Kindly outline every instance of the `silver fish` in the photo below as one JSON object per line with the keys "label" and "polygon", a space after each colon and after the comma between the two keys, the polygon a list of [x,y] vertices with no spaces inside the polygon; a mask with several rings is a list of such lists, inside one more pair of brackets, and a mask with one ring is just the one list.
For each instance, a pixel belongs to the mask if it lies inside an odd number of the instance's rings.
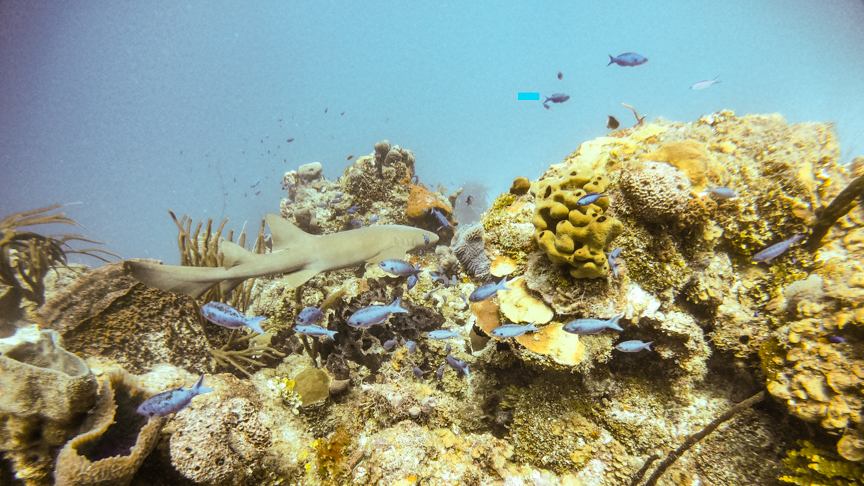
{"label": "silver fish", "polygon": [[650,345],[654,342],[644,342],[640,340],[630,340],[619,343],[614,347],[621,352],[635,353],[644,350],[652,351]]}
{"label": "silver fish", "polygon": [[562,329],[567,332],[574,334],[596,334],[608,328],[619,331],[624,331],[616,322],[623,316],[620,314],[608,320],[596,319],[576,319],[564,325]]}
{"label": "silver fish", "polygon": [[501,325],[490,331],[490,334],[495,337],[503,339],[517,337],[529,332],[537,332],[538,330],[534,325],[533,321],[531,324],[525,325],[513,324],[513,323]]}

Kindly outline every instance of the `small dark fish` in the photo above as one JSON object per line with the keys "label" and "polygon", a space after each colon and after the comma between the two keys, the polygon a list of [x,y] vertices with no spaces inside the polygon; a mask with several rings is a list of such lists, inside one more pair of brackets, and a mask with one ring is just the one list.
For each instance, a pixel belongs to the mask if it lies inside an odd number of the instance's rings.
{"label": "small dark fish", "polygon": [[635,353],[644,350],[652,351],[650,345],[654,342],[648,342],[646,343],[640,340],[630,340],[619,343],[614,348],[622,352]]}
{"label": "small dark fish", "polygon": [[845,343],[846,339],[842,337],[838,336],[830,336],[828,339],[830,342],[839,344],[840,343]]}
{"label": "small dark fish", "polygon": [[203,386],[204,374],[195,385],[187,389],[182,386],[176,389],[157,394],[151,397],[139,405],[137,409],[137,413],[145,416],[155,416],[165,417],[173,413],[176,413],[186,408],[191,402],[194,397],[198,395],[215,391],[214,389],[207,388]]}
{"label": "small dark fish", "polygon": [[418,281],[418,277],[415,275],[410,275],[407,281],[407,289],[410,290],[416,285]]}
{"label": "small dark fish", "polygon": [[416,343],[413,341],[409,341],[405,343],[406,348],[407,347],[409,355],[411,355],[415,354],[417,350]]}
{"label": "small dark fish", "polygon": [[611,61],[606,65],[608,66],[614,63],[623,66],[637,66],[646,63],[648,59],[638,54],[634,53],[625,53],[615,57],[609,55]]}
{"label": "small dark fish", "polygon": [[442,379],[443,377],[443,375],[447,365],[446,364],[442,364],[438,369],[436,372],[436,375],[437,379]]}
{"label": "small dark fish", "polygon": [[574,334],[578,334],[582,335],[587,334],[596,334],[606,329],[611,329],[619,331],[624,331],[617,323],[622,316],[621,314],[607,320],[589,318],[585,319],[578,319],[571,321],[564,325],[562,329],[567,332]]}
{"label": "small dark fish", "polygon": [[421,379],[423,376],[423,372],[419,367],[415,366],[413,368],[414,375]]}
{"label": "small dark fish", "polygon": [[466,204],[469,206],[473,205],[474,199],[472,195],[468,195],[466,199]]}
{"label": "small dark fish", "polygon": [[326,114],[328,112],[328,108],[325,108],[324,113]]}
{"label": "small dark fish", "polygon": [[362,222],[356,219],[357,218],[352,218],[350,222],[353,227],[356,228],[361,228],[365,227]]}
{"label": "small dark fish", "polygon": [[252,188],[253,188],[259,185],[262,180],[262,178],[260,177],[249,187]]}
{"label": "small dark fish", "polygon": [[563,74],[562,72],[558,72],[557,77],[560,80],[564,79],[563,78]]}
{"label": "small dark fish", "polygon": [[374,216],[370,218],[369,223],[372,224],[373,224],[379,221],[380,219],[380,217],[378,216]]}
{"label": "small dark fish", "polygon": [[490,298],[496,295],[497,291],[502,290],[510,290],[510,288],[506,286],[507,280],[506,276],[498,283],[489,283],[483,285],[470,294],[469,301],[474,302],[479,302]]}
{"label": "small dark fish", "polygon": [[260,195],[261,191],[259,190],[260,191],[256,191],[255,193],[256,197],[258,195]]}
{"label": "small dark fish", "polygon": [[347,214],[352,214],[350,215],[356,214],[359,208],[359,206],[350,206],[346,211]]}
{"label": "small dark fish", "polygon": [[327,206],[327,204],[325,203],[318,203],[316,206],[320,208],[323,208]]}
{"label": "small dark fish", "polygon": [[391,259],[380,262],[378,265],[384,271],[396,276],[417,275],[423,271],[418,267],[412,266],[409,262],[399,259]]}
{"label": "small dark fish", "polygon": [[565,102],[570,99],[569,95],[560,93],[556,94],[552,94],[549,98],[548,96],[544,102],[543,101],[543,105],[547,110],[551,108],[547,104],[548,102],[557,103],[561,103]]}
{"label": "small dark fish", "polygon": [[384,349],[389,351],[391,349],[397,344],[397,340],[394,338],[389,340],[388,340],[383,343],[383,347]]}
{"label": "small dark fish", "polygon": [[787,251],[789,247],[805,238],[805,234],[796,234],[788,239],[767,248],[759,252],[751,258],[752,261],[757,262],[763,261],[768,262]]}
{"label": "small dark fish", "polygon": [[285,141],[289,143],[294,141],[295,139],[293,138],[289,138],[291,139],[288,139]]}
{"label": "small dark fish", "polygon": [[345,114],[344,110],[343,112],[340,113],[340,116]]}
{"label": "small dark fish", "polygon": [[412,175],[410,182],[415,185],[419,184],[419,176],[415,175],[413,177]]}
{"label": "small dark fish", "polygon": [[431,339],[441,340],[445,339],[449,339],[455,337],[460,337],[460,335],[450,330],[439,329],[427,333],[427,337]]}
{"label": "small dark fish", "polygon": [[349,161],[353,159],[355,157],[352,155],[350,156],[348,156],[347,160]]}
{"label": "small dark fish", "polygon": [[446,357],[447,364],[449,364],[451,368],[458,371],[462,371],[465,375],[470,377],[470,373],[468,368],[468,364],[462,360],[454,357],[450,353]]}
{"label": "small dark fish", "polygon": [[326,316],[316,307],[310,306],[303,309],[298,315],[296,319],[296,323],[301,325],[305,325],[312,324],[316,322],[321,318]]}
{"label": "small dark fish", "polygon": [[306,325],[297,325],[292,328],[296,333],[301,334],[308,336],[315,337],[329,336],[330,340],[335,340],[335,336],[337,333],[337,331],[330,331],[317,324],[310,324]]}
{"label": "small dark fish", "polygon": [[602,197],[604,197],[604,194],[594,193],[589,193],[579,199],[576,204],[581,206],[586,205],[593,204]]}
{"label": "small dark fish", "polygon": [[445,347],[445,354],[449,354],[451,351],[451,346],[448,342]]}
{"label": "small dark fish", "polygon": [[617,129],[620,125],[619,121],[614,117],[612,116],[608,116],[607,119],[607,128],[613,130]]}
{"label": "small dark fish", "polygon": [[430,241],[429,236],[425,234],[423,235],[424,239],[424,243],[425,245],[429,245]]}
{"label": "small dark fish", "polygon": [[219,302],[209,302],[201,307],[200,311],[205,318],[215,324],[231,329],[236,329],[243,326],[248,327],[260,335],[264,333],[260,325],[261,321],[268,319],[268,316],[252,317],[247,317],[229,305]]}
{"label": "small dark fish", "polygon": [[395,301],[389,305],[376,305],[368,306],[357,311],[349,317],[347,322],[349,326],[368,329],[373,325],[384,323],[393,313],[408,313],[408,311],[400,306],[401,302],[401,297],[397,297]]}

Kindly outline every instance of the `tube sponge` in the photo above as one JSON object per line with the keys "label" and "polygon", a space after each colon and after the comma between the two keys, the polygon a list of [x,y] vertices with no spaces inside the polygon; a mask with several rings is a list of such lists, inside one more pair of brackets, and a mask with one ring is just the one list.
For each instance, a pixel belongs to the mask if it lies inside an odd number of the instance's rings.
{"label": "tube sponge", "polygon": [[609,198],[605,196],[601,197],[593,204],[579,205],[578,201],[584,196],[590,193],[603,193],[610,182],[604,175],[596,175],[589,169],[573,171],[559,179],[547,182],[538,188],[534,221],[536,242],[553,263],[570,265],[570,274],[576,278],[597,278],[604,277],[610,269],[604,251],[623,230],[621,222],[605,213],[609,206]]}

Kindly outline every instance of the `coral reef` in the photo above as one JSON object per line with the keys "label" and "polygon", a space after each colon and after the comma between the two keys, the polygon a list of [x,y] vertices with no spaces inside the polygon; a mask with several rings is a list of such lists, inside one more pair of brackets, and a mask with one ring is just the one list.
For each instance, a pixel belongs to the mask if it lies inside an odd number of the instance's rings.
{"label": "coral reef", "polygon": [[105,374],[100,380],[99,398],[95,408],[82,425],[83,432],[69,441],[58,454],[54,471],[55,484],[65,486],[81,486],[110,484],[123,485],[129,484],[141,465],[156,445],[160,431],[168,419],[156,416],[148,418],[138,414],[135,409],[151,394],[139,387],[137,378],[115,369]]}
{"label": "coral reef", "polygon": [[783,462],[795,473],[795,476],[785,475],[779,478],[783,482],[795,484],[801,486],[821,485],[830,486],[852,486],[864,484],[864,466],[837,458],[831,453],[816,447],[808,441],[798,441],[802,449],[789,451],[788,456]]}
{"label": "coral reef", "polygon": [[58,346],[58,335],[52,331],[42,331],[34,342],[23,342],[11,348],[0,357],[0,435],[0,448],[8,460],[12,461],[18,477],[39,485],[49,473],[54,450],[68,440],[96,401],[97,381],[82,359]]}
{"label": "coral reef", "polygon": [[483,238],[484,231],[482,225],[478,223],[462,228],[457,232],[453,246],[453,250],[462,266],[475,277],[482,281],[487,281],[490,277],[490,272],[491,262],[485,252],[485,244]]}
{"label": "coral reef", "polygon": [[534,224],[537,243],[553,263],[571,265],[570,274],[576,278],[597,278],[605,276],[609,269],[605,252],[611,243],[623,230],[621,222],[609,215],[604,214],[609,206],[609,200],[607,196],[600,197],[595,203],[579,205],[579,200],[586,195],[604,193],[609,183],[606,177],[589,170],[571,172],[558,180],[551,180],[538,187]]}

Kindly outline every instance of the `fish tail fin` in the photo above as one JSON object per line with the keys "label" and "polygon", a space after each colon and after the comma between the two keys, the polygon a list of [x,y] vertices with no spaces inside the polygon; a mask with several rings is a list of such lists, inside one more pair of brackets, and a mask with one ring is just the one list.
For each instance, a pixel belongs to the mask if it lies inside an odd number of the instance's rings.
{"label": "fish tail fin", "polygon": [[182,266],[171,266],[131,260],[126,260],[123,265],[125,273],[131,276],[145,285],[165,291],[179,293],[198,298],[223,279],[224,270],[220,268],[209,268]]}
{"label": "fish tail fin", "polygon": [[390,305],[392,312],[397,313],[408,313],[408,310],[404,309],[401,305],[401,296],[397,297],[395,301]]}
{"label": "fish tail fin", "polygon": [[265,334],[261,327],[260,323],[269,318],[266,316],[259,316],[261,317],[248,318],[245,325],[254,331],[259,334]]}
{"label": "fish tail fin", "polygon": [[327,333],[329,337],[331,340],[335,340],[335,335],[338,334],[338,331],[327,331]]}
{"label": "fish tail fin", "polygon": [[618,324],[618,320],[624,315],[620,314],[610,319],[608,323],[608,327],[619,331],[624,331],[624,329]]}
{"label": "fish tail fin", "polygon": [[196,395],[198,395],[215,391],[215,389],[204,387],[203,384],[204,375],[202,374],[198,381],[192,388]]}
{"label": "fish tail fin", "polygon": [[615,62],[614,60],[615,58],[613,56],[609,55],[610,59],[609,63],[606,65],[608,66],[614,63]]}
{"label": "fish tail fin", "polygon": [[650,350],[648,351],[653,351],[650,346],[653,342],[653,341],[645,344],[645,349]]}
{"label": "fish tail fin", "polygon": [[505,285],[509,282],[507,282],[507,278],[506,276],[502,278],[503,279],[498,283],[499,290],[511,290],[510,288]]}

